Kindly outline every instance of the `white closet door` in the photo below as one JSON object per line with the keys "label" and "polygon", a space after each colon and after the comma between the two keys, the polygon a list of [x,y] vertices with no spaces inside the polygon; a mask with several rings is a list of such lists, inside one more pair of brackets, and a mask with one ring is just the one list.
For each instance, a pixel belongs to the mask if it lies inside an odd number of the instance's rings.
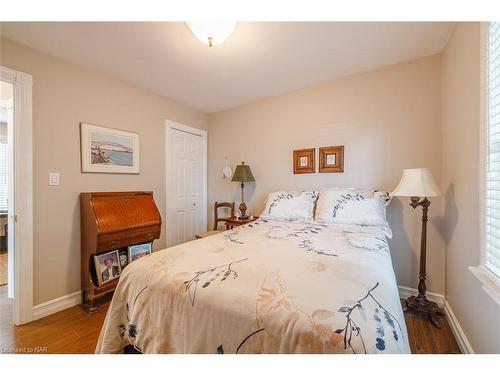
{"label": "white closet door", "polygon": [[168,218],[166,225],[173,226],[169,232],[172,237],[169,242],[172,246],[195,239],[195,234],[202,231],[202,174],[203,148],[202,137],[197,135],[175,129],[171,129],[171,149],[170,153],[171,167],[171,192],[174,196],[172,197],[174,217]]}

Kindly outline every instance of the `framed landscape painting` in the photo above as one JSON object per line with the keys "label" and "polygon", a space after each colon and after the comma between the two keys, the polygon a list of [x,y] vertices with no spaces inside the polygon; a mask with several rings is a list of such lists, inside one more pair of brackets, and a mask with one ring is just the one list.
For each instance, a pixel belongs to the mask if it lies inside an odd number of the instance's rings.
{"label": "framed landscape painting", "polygon": [[105,173],[126,173],[137,174],[140,172],[139,165],[139,134],[128,132],[82,123],[80,124],[81,138],[81,152],[82,172]]}

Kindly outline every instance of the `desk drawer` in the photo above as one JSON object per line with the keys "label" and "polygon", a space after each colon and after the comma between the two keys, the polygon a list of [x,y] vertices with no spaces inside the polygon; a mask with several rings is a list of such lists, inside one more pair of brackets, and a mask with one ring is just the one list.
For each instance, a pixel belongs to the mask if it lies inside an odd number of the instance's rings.
{"label": "desk drawer", "polygon": [[98,236],[97,247],[97,252],[101,253],[112,250],[132,245],[143,243],[150,242],[160,237],[161,228],[158,224],[158,226],[145,227],[136,229],[130,229],[126,231],[103,234]]}

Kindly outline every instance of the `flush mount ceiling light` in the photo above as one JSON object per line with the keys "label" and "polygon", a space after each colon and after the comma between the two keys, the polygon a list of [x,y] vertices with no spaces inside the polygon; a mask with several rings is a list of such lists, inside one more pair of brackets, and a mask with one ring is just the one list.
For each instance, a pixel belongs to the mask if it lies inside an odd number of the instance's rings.
{"label": "flush mount ceiling light", "polygon": [[236,22],[186,22],[187,26],[200,41],[207,44],[211,47],[222,43],[232,34],[236,27]]}

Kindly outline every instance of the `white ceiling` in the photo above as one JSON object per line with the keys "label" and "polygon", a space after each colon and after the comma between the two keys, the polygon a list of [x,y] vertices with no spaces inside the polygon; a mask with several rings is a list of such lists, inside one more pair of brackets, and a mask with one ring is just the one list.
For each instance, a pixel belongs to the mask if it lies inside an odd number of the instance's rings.
{"label": "white ceiling", "polygon": [[453,23],[419,22],[391,23],[304,22],[240,23],[231,37],[221,45],[211,48],[197,40],[184,23],[174,22],[149,23],[141,22],[133,23],[129,22],[117,23],[106,22],[102,23],[2,23],[2,33],[7,38],[63,59],[81,64],[87,67],[135,84],[163,96],[208,113],[216,112],[267,97],[281,94],[350,74],[441,52],[453,28]]}

